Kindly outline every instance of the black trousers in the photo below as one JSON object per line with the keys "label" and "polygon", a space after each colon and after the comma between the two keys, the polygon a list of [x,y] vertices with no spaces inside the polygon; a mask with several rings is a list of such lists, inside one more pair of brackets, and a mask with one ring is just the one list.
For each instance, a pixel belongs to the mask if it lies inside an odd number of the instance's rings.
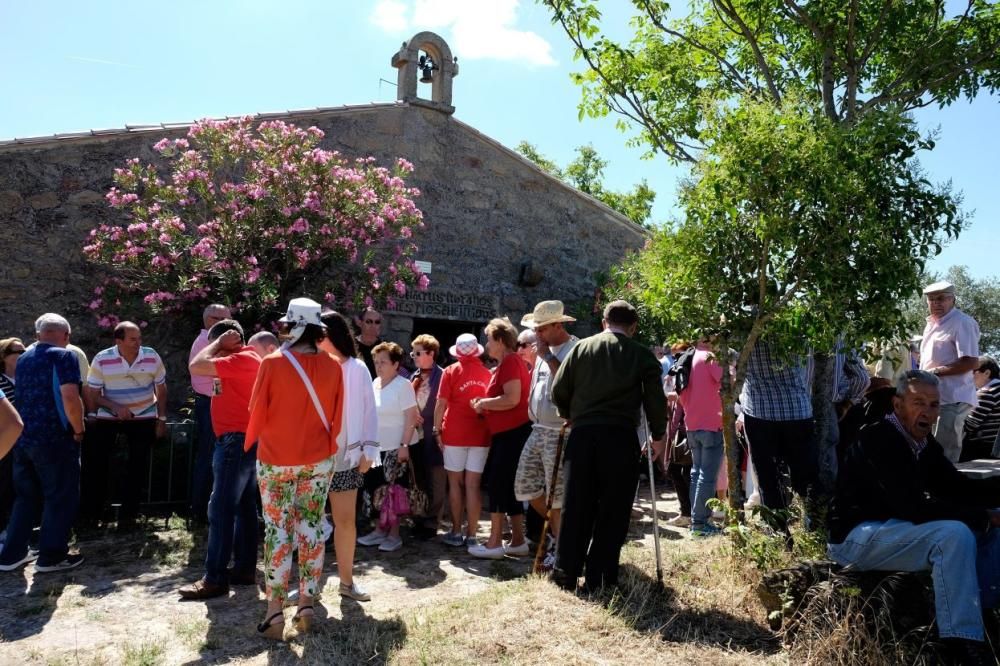
{"label": "black trousers", "polygon": [[638,465],[640,446],[635,428],[615,425],[584,425],[574,427],[568,439],[565,457],[565,493],[557,552],[556,569],[564,580],[574,581],[585,570],[586,583],[591,589],[617,584],[620,552],[627,536],[638,479]]}
{"label": "black trousers", "polygon": [[[156,419],[148,419],[123,421],[98,419],[88,434],[82,452],[82,484],[84,488],[86,515],[91,518],[102,517],[107,507],[107,495],[109,486],[114,484],[121,502],[120,523],[134,522],[148,486],[149,474],[149,457],[156,440]],[[124,456],[128,461],[123,465],[118,461]],[[120,444],[119,435],[124,443]]]}
{"label": "black trousers", "polygon": [[807,506],[816,499],[814,495],[818,488],[818,464],[816,448],[813,441],[814,423],[812,419],[785,421],[769,421],[747,416],[745,418],[745,432],[749,445],[751,458],[757,474],[762,504],[770,509],[786,509],[788,503],[782,479],[782,464],[787,465],[792,487],[796,493],[807,499]]}
{"label": "black trousers", "polygon": [[690,487],[692,464],[683,464],[670,462],[667,468],[667,474],[673,483],[678,499],[680,506],[680,515],[690,517],[691,513]]}

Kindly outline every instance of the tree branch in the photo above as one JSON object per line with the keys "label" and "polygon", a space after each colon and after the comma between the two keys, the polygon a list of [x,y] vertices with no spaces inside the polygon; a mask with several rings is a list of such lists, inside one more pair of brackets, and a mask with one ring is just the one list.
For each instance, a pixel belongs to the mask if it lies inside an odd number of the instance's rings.
{"label": "tree branch", "polygon": [[713,4],[721,9],[739,28],[739,32],[745,38],[753,52],[759,69],[767,82],[768,89],[774,101],[780,104],[781,100],[781,95],[775,83],[774,77],[755,36],[743,20],[730,0],[712,0]]}
{"label": "tree branch", "polygon": [[649,19],[657,29],[686,43],[694,48],[703,52],[715,59],[719,65],[720,71],[725,76],[727,70],[730,77],[737,85],[745,90],[750,88],[756,93],[760,92],[759,88],[747,81],[730,61],[715,50],[710,48],[699,41],[685,34],[668,27],[655,12],[648,0],[638,0],[645,10]]}
{"label": "tree branch", "polygon": [[[591,49],[587,48],[580,37],[581,29],[579,25],[571,26],[567,21],[566,14],[553,5],[549,5],[555,12],[556,18],[566,34],[592,71],[600,78],[604,85],[611,93],[607,103],[610,109],[623,115],[646,128],[654,148],[677,161],[693,162],[696,158],[683,148],[673,136],[659,125],[643,107],[642,103],[621,86],[612,81],[592,56]],[[623,100],[631,109],[630,113],[616,98]]]}

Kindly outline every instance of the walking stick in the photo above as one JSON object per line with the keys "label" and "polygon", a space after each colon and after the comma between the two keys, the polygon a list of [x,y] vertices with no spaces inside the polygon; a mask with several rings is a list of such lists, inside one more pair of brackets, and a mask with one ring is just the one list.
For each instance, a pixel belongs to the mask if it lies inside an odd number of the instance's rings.
{"label": "walking stick", "polygon": [[539,573],[540,568],[545,550],[546,540],[553,501],[558,481],[563,447],[568,423],[564,423],[561,427],[557,441],[556,449],[555,464],[552,472],[550,490],[546,499],[546,510],[544,518],[543,526],[532,568],[532,573]]}
{"label": "walking stick", "polygon": [[653,450],[649,442],[648,424],[644,412],[642,415],[642,422],[644,438],[647,446],[648,471],[651,495],[651,499],[653,519],[654,542],[656,561],[656,574],[659,584],[663,585],[663,578],[660,543],[658,524],[658,515],[656,503],[656,495],[654,475]]}

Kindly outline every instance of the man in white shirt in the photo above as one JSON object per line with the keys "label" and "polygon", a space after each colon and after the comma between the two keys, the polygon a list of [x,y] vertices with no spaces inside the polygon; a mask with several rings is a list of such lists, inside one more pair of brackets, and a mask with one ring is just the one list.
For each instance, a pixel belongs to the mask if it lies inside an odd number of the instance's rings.
{"label": "man in white shirt", "polygon": [[950,461],[957,462],[961,453],[964,422],[977,403],[973,372],[979,365],[979,325],[974,319],[955,307],[956,298],[954,285],[945,280],[928,285],[923,291],[927,301],[929,313],[920,346],[920,369],[930,372],[939,377],[941,408],[934,435]]}
{"label": "man in white shirt", "polygon": [[[517,500],[530,502],[539,515],[545,516],[547,495],[553,495],[549,523],[554,537],[558,537],[563,491],[561,467],[556,487],[551,487],[553,470],[556,464],[556,451],[559,432],[564,421],[559,415],[551,399],[551,386],[555,373],[578,339],[565,331],[564,324],[576,321],[573,317],[564,314],[564,307],[562,301],[545,301],[538,304],[533,312],[522,317],[521,324],[534,333],[536,357],[529,390],[529,416],[532,422],[532,431],[522,451],[515,478],[515,495]],[[550,569],[555,555],[546,559],[545,566]]]}

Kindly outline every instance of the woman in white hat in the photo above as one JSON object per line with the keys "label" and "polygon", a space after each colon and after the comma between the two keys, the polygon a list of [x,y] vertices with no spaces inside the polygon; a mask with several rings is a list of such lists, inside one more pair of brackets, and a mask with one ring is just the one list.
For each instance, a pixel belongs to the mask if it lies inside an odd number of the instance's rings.
{"label": "woman in white hat", "polygon": [[344,393],[341,365],[317,346],[327,336],[320,317],[320,305],[306,297],[290,301],[286,316],[282,319],[284,344],[280,353],[267,356],[262,360],[250,402],[250,419],[245,441],[247,450],[257,441],[257,474],[265,523],[264,566],[268,604],[265,619],[257,628],[259,635],[273,639],[282,639],[284,627],[283,605],[287,597],[294,549],[298,552],[299,588],[297,611],[293,620],[300,633],[308,630],[314,617],[313,600],[317,592],[324,559],[324,511],[341,425]]}
{"label": "woman in white hat", "polygon": [[[443,453],[444,465],[449,481],[449,502],[453,528],[443,538],[444,543],[454,546],[473,546],[478,544],[476,537],[481,506],[480,482],[489,451],[490,441],[485,419],[478,415],[471,406],[471,401],[485,396],[492,375],[479,358],[485,351],[473,334],[461,334],[449,351],[458,362],[446,367],[441,378],[434,413],[433,434]],[[468,524],[464,534],[462,528],[463,505],[466,511]]]}

